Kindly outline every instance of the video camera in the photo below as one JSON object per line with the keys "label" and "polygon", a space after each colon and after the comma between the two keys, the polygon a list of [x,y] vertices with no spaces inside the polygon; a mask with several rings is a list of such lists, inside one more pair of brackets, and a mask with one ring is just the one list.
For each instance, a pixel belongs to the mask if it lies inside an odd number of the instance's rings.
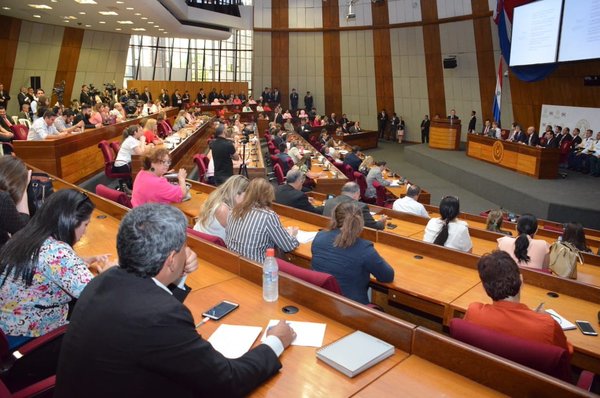
{"label": "video camera", "polygon": [[53,88],[53,92],[56,96],[59,103],[63,104],[64,95],[65,89],[65,80],[63,80],[57,85],[58,86]]}

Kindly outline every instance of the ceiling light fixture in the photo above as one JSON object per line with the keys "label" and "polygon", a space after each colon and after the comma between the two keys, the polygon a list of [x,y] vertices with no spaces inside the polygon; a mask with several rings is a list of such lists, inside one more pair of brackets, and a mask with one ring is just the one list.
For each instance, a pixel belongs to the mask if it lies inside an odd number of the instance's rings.
{"label": "ceiling light fixture", "polygon": [[80,15],[86,15],[86,12],[80,11],[82,12],[79,12]]}
{"label": "ceiling light fixture", "polygon": [[128,20],[124,20],[122,21],[117,21],[117,23],[122,24],[133,24],[133,22]]}
{"label": "ceiling light fixture", "polygon": [[34,14],[33,17],[36,18],[41,18],[41,16],[36,14]]}
{"label": "ceiling light fixture", "polygon": [[28,4],[28,6],[32,8],[37,9],[51,10],[53,8],[49,6],[44,4]]}
{"label": "ceiling light fixture", "polygon": [[5,10],[10,10],[10,7],[3,6],[2,9]]}
{"label": "ceiling light fixture", "polygon": [[88,28],[92,26],[93,25],[86,24],[85,27],[89,27]]}
{"label": "ceiling light fixture", "polygon": [[144,28],[132,28],[133,31],[146,31],[146,29]]}
{"label": "ceiling light fixture", "polygon": [[99,15],[100,14],[104,16],[118,16],[118,13],[117,13],[113,11],[99,11]]}
{"label": "ceiling light fixture", "polygon": [[141,13],[134,13],[135,16],[141,16]]}
{"label": "ceiling light fixture", "polygon": [[93,0],[73,0],[77,3],[84,5],[93,5],[97,4],[97,2]]}
{"label": "ceiling light fixture", "polygon": [[104,21],[99,21],[99,24],[106,24],[106,22]]}
{"label": "ceiling light fixture", "polygon": [[116,31],[120,31],[123,29],[119,28],[115,28]]}
{"label": "ceiling light fixture", "polygon": [[146,20],[149,18],[145,17],[141,17],[142,20]]}
{"label": "ceiling light fixture", "polygon": [[132,7],[127,7],[126,10],[134,10],[134,8]]}

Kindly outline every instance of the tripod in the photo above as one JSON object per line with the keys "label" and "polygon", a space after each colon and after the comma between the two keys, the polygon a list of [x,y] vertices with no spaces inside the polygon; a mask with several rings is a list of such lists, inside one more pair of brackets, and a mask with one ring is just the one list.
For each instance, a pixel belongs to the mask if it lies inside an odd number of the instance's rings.
{"label": "tripod", "polygon": [[246,176],[244,177],[248,178],[248,172],[246,162],[246,152],[247,140],[243,139],[241,142],[242,146],[242,161],[239,168],[238,174],[241,175]]}

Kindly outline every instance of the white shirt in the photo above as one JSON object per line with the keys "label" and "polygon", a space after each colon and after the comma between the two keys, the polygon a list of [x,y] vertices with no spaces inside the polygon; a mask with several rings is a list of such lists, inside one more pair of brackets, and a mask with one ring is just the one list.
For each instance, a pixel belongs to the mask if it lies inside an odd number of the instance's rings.
{"label": "white shirt", "polygon": [[393,210],[412,214],[423,217],[429,218],[429,214],[427,212],[425,208],[422,204],[410,197],[406,196],[396,200],[393,204]]}
{"label": "white shirt", "polygon": [[57,129],[52,125],[48,126],[43,117],[40,117],[33,122],[29,131],[27,139],[29,141],[39,140],[43,140],[47,138],[46,137],[54,135],[58,135]]}
{"label": "white shirt", "polygon": [[123,142],[117,155],[114,165],[117,167],[123,166],[131,163],[131,158],[135,148],[140,145],[140,141],[133,136],[128,136]]}
{"label": "white shirt", "polygon": [[[468,224],[464,221],[456,219],[448,224],[448,238],[444,245],[446,247],[466,252],[470,251],[472,248],[472,243],[469,235]],[[439,218],[434,218],[429,221],[425,229],[423,240],[426,242],[433,243],[438,234],[442,229],[444,222]]]}

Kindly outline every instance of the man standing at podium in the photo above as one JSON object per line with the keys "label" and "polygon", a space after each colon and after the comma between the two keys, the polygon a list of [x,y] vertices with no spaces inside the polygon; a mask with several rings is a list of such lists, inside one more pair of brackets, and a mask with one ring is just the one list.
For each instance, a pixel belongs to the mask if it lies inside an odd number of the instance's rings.
{"label": "man standing at podium", "polygon": [[456,121],[460,119],[458,115],[456,115],[456,113],[455,109],[452,109],[450,112],[450,114],[447,118],[452,122]]}

